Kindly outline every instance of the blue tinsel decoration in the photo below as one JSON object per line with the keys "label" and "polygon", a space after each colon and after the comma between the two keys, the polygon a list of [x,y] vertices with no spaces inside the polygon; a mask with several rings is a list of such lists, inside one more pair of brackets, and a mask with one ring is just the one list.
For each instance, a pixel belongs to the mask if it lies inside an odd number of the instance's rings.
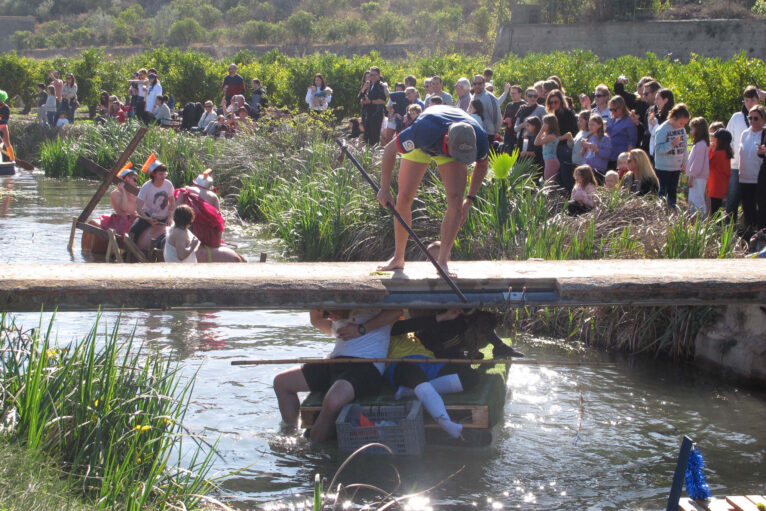
{"label": "blue tinsel decoration", "polygon": [[688,494],[691,499],[698,500],[703,500],[710,499],[711,495],[709,489],[704,473],[704,460],[701,454],[694,447],[690,452],[687,466],[685,474],[685,481]]}

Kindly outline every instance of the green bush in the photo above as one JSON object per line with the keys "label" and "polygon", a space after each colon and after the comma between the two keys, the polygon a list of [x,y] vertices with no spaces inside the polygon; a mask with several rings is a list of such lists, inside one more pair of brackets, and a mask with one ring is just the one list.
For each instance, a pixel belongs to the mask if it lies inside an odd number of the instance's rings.
{"label": "green bush", "polygon": [[291,35],[296,41],[302,42],[306,42],[310,41],[314,31],[314,15],[302,10],[294,13],[287,19],[287,25]]}
{"label": "green bush", "polygon": [[203,40],[205,35],[204,30],[198,21],[192,18],[185,18],[182,20],[177,21],[172,24],[168,33],[168,42],[172,45],[187,45],[191,43]]}
{"label": "green bush", "polygon": [[403,32],[408,20],[402,16],[392,13],[385,13],[377,18],[370,26],[376,42],[383,43],[388,43],[393,41],[399,37]]}

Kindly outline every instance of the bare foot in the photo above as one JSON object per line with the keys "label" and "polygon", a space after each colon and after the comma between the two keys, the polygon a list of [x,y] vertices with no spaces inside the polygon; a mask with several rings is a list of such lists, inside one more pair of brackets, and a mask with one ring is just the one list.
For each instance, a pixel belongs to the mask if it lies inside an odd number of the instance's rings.
{"label": "bare foot", "polygon": [[390,271],[402,269],[404,268],[404,260],[398,258],[394,256],[387,262],[383,265],[378,266],[377,269],[379,271]]}
{"label": "bare foot", "polygon": [[447,275],[451,278],[457,278],[457,274],[454,272],[450,272],[449,270],[448,263],[442,263],[444,264],[440,264],[440,265]]}

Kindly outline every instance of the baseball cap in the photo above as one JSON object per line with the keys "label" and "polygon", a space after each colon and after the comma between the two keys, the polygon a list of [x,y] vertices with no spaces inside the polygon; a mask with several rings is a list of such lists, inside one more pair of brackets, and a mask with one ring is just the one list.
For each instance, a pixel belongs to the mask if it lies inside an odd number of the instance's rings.
{"label": "baseball cap", "polygon": [[469,123],[463,122],[456,122],[449,127],[448,134],[448,147],[450,152],[450,156],[460,163],[469,164],[475,162],[477,154],[476,141],[476,134],[474,128]]}

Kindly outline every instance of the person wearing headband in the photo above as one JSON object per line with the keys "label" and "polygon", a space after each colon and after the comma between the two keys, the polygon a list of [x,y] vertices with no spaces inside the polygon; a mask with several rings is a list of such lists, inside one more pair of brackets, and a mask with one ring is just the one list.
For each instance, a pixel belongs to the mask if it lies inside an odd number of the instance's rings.
{"label": "person wearing headband", "polygon": [[[395,204],[398,212],[407,222],[411,224],[413,200],[431,159],[438,165],[447,198],[447,208],[441,227],[441,243],[437,263],[447,271],[451,250],[460,227],[464,222],[486,174],[489,145],[487,134],[481,125],[463,110],[444,105],[434,105],[424,111],[410,126],[403,130],[385,147],[382,164],[381,183],[378,199],[381,205]],[[404,268],[406,244],[409,236],[407,230],[394,219],[395,249],[393,257],[378,270],[389,271]],[[397,153],[403,154],[398,177],[398,195],[395,203],[391,190],[391,181]],[[468,165],[474,163],[468,194],[463,196],[466,186]]]}
{"label": "person wearing headband", "polygon": [[143,172],[148,172],[149,180],[141,187],[137,199],[137,209],[138,217],[130,230],[130,236],[135,241],[139,241],[141,234],[149,228],[159,224],[166,225],[175,207],[174,188],[173,184],[166,179],[168,171],[166,166],[152,154],[142,168]]}

